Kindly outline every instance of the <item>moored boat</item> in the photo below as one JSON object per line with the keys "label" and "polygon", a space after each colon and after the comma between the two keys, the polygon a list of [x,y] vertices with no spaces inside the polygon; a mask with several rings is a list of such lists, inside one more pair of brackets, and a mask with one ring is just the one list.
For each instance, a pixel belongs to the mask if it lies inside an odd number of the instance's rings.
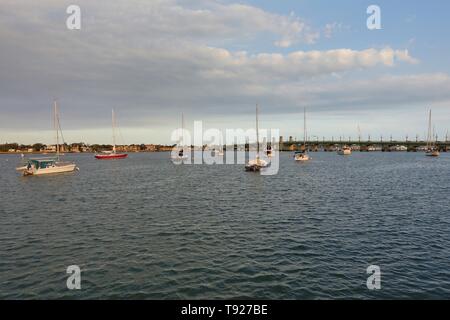
{"label": "moored boat", "polygon": [[295,161],[309,161],[310,159],[310,157],[307,153],[303,152],[295,152],[294,157]]}
{"label": "moored boat", "polygon": [[432,113],[430,108],[429,114],[428,129],[427,139],[426,152],[426,156],[431,157],[439,157],[440,153],[437,147],[436,146],[436,142],[434,138],[434,132],[432,132],[432,121],[431,119]]}
{"label": "moored boat", "polygon": [[184,128],[184,113],[182,113],[181,116],[181,141],[180,143],[171,155],[172,160],[176,163],[180,163],[185,160],[188,160],[189,158],[188,154],[192,153],[191,152],[190,148],[185,147]]}
{"label": "moored boat", "polygon": [[262,169],[268,166],[268,162],[260,158],[259,138],[259,134],[258,105],[256,105],[256,139],[257,151],[255,159],[253,159],[249,160],[245,166],[245,171],[252,172],[258,172]]}
{"label": "moored boat", "polygon": [[96,153],[95,158],[100,160],[105,159],[122,159],[127,157],[128,155],[129,154],[118,153],[110,152],[112,153],[103,152],[105,153],[97,154]]}
{"label": "moored boat", "polygon": [[104,151],[95,155],[95,158],[99,160],[108,160],[123,159],[128,157],[128,153],[117,153],[116,148],[116,122],[115,113],[113,109],[112,111],[112,121],[113,141],[113,150],[111,151]]}
{"label": "moored boat", "polygon": [[267,146],[266,150],[265,150],[267,157],[271,158],[273,154],[272,152],[272,148],[271,146]]}
{"label": "moored boat", "polygon": [[308,153],[308,148],[306,142],[307,131],[306,128],[306,108],[304,108],[304,143],[303,141],[304,150],[302,151],[298,151],[294,153],[294,160],[296,161],[305,162],[310,160],[310,157]]}
{"label": "moored boat", "polygon": [[351,148],[347,146],[344,146],[338,150],[337,153],[337,154],[342,155],[351,155],[352,153],[352,152]]}
{"label": "moored boat", "polygon": [[246,171],[253,172],[257,172],[264,168],[268,166],[268,164],[265,160],[261,159],[258,157],[256,157],[256,159],[249,160],[246,165],[245,168]]}
{"label": "moored boat", "polygon": [[440,156],[440,152],[437,150],[430,150],[426,151],[426,156],[433,157],[438,157]]}
{"label": "moored boat", "polygon": [[15,169],[21,172],[25,176],[41,175],[50,174],[54,174],[70,172],[77,170],[76,164],[72,162],[68,162],[60,161],[60,154],[59,137],[60,131],[62,136],[61,126],[60,124],[57,104],[55,100],[54,105],[54,123],[56,134],[56,156],[51,158],[40,158],[28,159],[25,164]]}
{"label": "moored boat", "polygon": [[23,172],[23,176],[37,175],[52,174],[72,172],[77,169],[76,164],[71,162],[62,162],[55,158],[40,158],[38,159],[29,159],[26,168]]}

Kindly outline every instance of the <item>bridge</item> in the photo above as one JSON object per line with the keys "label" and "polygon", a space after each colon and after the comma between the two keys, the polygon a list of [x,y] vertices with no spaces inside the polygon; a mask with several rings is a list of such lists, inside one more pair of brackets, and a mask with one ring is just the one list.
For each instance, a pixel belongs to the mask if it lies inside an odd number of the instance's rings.
{"label": "bridge", "polygon": [[[364,141],[356,140],[358,141],[348,140],[347,141],[341,140],[336,141],[334,140],[329,140],[315,141],[311,140],[306,142],[309,151],[333,151],[344,146],[351,146],[354,150],[358,150],[363,152],[376,151],[390,152],[397,151],[404,151],[413,152],[422,151],[426,148],[427,142],[425,141],[404,141],[394,140],[382,141],[384,140],[372,141],[368,140]],[[280,142],[280,151],[289,151],[304,150],[303,141],[290,141],[288,142]],[[438,149],[442,152],[450,152],[450,141],[437,141],[435,144]]]}

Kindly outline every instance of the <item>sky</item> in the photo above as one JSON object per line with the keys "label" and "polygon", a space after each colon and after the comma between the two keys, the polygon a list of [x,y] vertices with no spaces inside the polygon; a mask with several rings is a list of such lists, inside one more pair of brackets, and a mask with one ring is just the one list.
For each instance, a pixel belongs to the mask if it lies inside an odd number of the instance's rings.
{"label": "sky", "polygon": [[[0,142],[53,143],[52,103],[57,98],[65,142],[111,143],[111,109],[115,109],[123,143],[154,143],[169,144],[172,131],[179,127],[183,112],[187,129],[193,128],[193,121],[203,121],[203,128],[233,129],[254,127],[254,111],[256,102],[260,107],[260,127],[280,129],[280,135],[301,138],[303,130],[303,109],[307,107],[307,124],[309,137],[357,138],[359,128],[362,136],[402,139],[419,135],[423,140],[427,129],[427,111],[432,108],[435,131],[442,139],[450,127],[450,45],[448,38],[450,2],[446,0],[414,1],[349,0],[335,1],[313,0],[256,1],[200,0],[118,0],[114,1],[62,0],[2,0],[0,4]],[[66,26],[66,8],[74,3],[81,8],[81,30],[69,30]],[[367,29],[367,7],[374,4],[381,8],[381,30]]]}

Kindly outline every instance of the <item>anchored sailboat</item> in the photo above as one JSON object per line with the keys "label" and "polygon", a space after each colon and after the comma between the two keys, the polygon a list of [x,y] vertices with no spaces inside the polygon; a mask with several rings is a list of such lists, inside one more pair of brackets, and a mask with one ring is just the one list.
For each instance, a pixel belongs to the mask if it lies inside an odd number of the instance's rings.
{"label": "anchored sailboat", "polygon": [[271,158],[273,155],[272,150],[272,146],[270,145],[268,145],[265,151],[267,156],[267,157]]}
{"label": "anchored sailboat", "polygon": [[184,133],[184,115],[182,112],[181,119],[181,147],[175,155],[171,155],[174,160],[184,160],[188,159],[188,155],[186,154],[184,149],[186,148],[185,144]]}
{"label": "anchored sailboat", "polygon": [[121,159],[125,158],[129,155],[125,153],[117,153],[116,150],[116,122],[115,113],[113,109],[112,111],[112,122],[113,142],[113,150],[111,151],[105,151],[99,154],[95,154],[95,158],[101,160],[106,160]]}
{"label": "anchored sailboat", "polygon": [[294,155],[294,159],[297,161],[309,161],[310,159],[310,157],[308,153],[308,149],[306,143],[306,132],[307,134],[306,127],[306,108],[304,108],[304,141],[303,146],[304,144],[304,150],[302,151],[296,152]]}
{"label": "anchored sailboat", "polygon": [[257,151],[256,158],[248,161],[247,165],[245,166],[245,170],[248,171],[256,172],[268,166],[268,164],[265,160],[261,159],[259,153],[260,153],[259,144],[259,126],[258,121],[259,123],[258,116],[258,105],[256,105],[256,135]]}
{"label": "anchored sailboat", "polygon": [[342,155],[351,155],[352,153],[352,148],[346,145],[344,146],[337,151],[337,154]]}
{"label": "anchored sailboat", "polygon": [[432,131],[432,122],[431,117],[432,113],[431,108],[429,112],[428,130],[427,141],[426,152],[426,156],[435,157],[441,156],[440,155],[440,153],[437,147],[436,146],[434,138],[434,135]]}
{"label": "anchored sailboat", "polygon": [[56,156],[51,158],[33,158],[28,160],[26,165],[21,167],[17,168],[17,170],[22,172],[24,176],[39,175],[73,172],[77,169],[76,164],[72,162],[66,162],[60,161],[60,154],[59,135],[61,132],[61,137],[63,138],[62,132],[59,119],[58,108],[56,101],[54,101],[54,124],[56,135],[56,144],[55,148]]}

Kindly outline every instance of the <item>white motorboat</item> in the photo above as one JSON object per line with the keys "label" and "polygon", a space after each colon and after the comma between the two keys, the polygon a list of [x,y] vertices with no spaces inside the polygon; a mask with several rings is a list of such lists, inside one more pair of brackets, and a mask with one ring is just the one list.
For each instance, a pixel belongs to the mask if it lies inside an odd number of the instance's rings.
{"label": "white motorboat", "polygon": [[77,168],[75,163],[69,162],[62,162],[55,158],[41,158],[37,159],[29,159],[28,164],[23,172],[23,176],[36,175],[53,174],[71,172],[75,171]]}

